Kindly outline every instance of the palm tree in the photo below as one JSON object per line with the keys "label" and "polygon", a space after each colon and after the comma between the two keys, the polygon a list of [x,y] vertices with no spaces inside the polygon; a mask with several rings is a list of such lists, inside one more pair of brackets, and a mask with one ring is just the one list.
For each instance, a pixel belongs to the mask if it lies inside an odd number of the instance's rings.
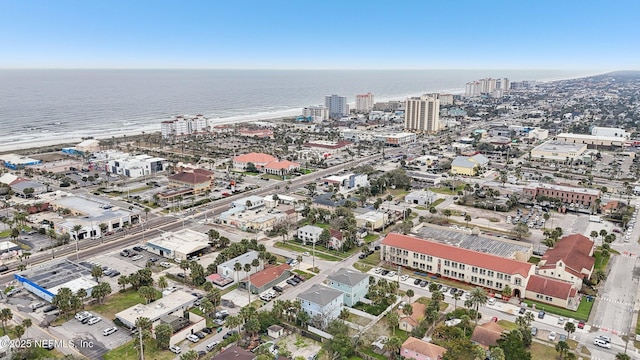
{"label": "palm tree", "polygon": [[340,311],[339,318],[342,320],[346,320],[348,319],[350,314],[349,310],[345,307]]}
{"label": "palm tree", "polygon": [[86,289],[82,288],[81,288],[77,290],[76,293],[77,298],[81,300],[82,304],[81,305],[84,310],[84,300],[87,296],[87,292]]}
{"label": "palm tree", "polygon": [[32,320],[30,318],[26,318],[22,320],[22,325],[27,333],[28,336],[28,330],[32,325]]}
{"label": "palm tree", "polygon": [[476,317],[475,322],[477,326],[477,314],[478,316],[480,306],[484,305],[488,302],[488,297],[484,289],[480,287],[477,287],[471,290],[469,299],[475,308],[476,312]]}
{"label": "palm tree", "polygon": [[190,268],[190,262],[186,260],[181,260],[179,266],[183,271],[183,284],[186,280],[186,270]]}
{"label": "palm tree", "polygon": [[[601,269],[597,269],[593,274],[592,279],[598,284],[602,281],[604,281],[607,277],[606,273]],[[602,250],[602,252],[606,251],[607,250]]]}
{"label": "palm tree", "polygon": [[103,271],[102,267],[98,266],[99,265],[94,265],[91,270],[91,276],[95,278],[96,282],[99,282],[99,280],[103,275]]}
{"label": "palm tree", "polygon": [[567,338],[570,338],[570,335],[576,330],[575,326],[573,322],[567,322],[565,325],[564,330],[567,331]]}
{"label": "palm tree", "polygon": [[158,287],[159,287],[163,290],[168,287],[168,283],[166,277],[164,276],[160,276],[157,283]]}
{"label": "palm tree", "polygon": [[254,272],[255,274],[260,266],[260,260],[256,258],[257,259],[253,259],[251,263],[251,266],[255,268]]}
{"label": "palm tree", "polygon": [[407,290],[405,295],[407,296],[409,301],[408,302],[410,305],[412,302],[412,298],[415,294],[413,290],[411,289],[409,289]]}
{"label": "palm tree", "polygon": [[465,220],[467,224],[467,227],[469,227],[469,221],[471,220],[471,216],[468,214],[467,213],[464,217]]}
{"label": "palm tree", "polygon": [[390,358],[392,360],[399,358],[399,353],[400,349],[402,346],[402,342],[398,337],[392,336],[384,342],[384,347],[385,351],[389,352]]}
{"label": "palm tree", "polygon": [[453,295],[454,303],[454,310],[457,309],[457,301],[461,298],[460,294],[456,291]]}
{"label": "palm tree", "polygon": [[386,316],[387,323],[388,325],[392,330],[393,334],[395,334],[395,328],[398,327],[399,323],[399,317],[398,313],[394,311],[390,311]]}
{"label": "palm tree", "polygon": [[558,353],[559,353],[561,358],[564,358],[569,351],[570,349],[569,345],[564,341],[560,341],[556,344],[555,348]]}
{"label": "palm tree", "polygon": [[6,335],[6,323],[13,318],[13,314],[11,310],[11,309],[5,307],[0,310],[0,322],[2,323],[3,331]]}
{"label": "palm tree", "polygon": [[251,283],[250,278],[251,264],[247,263],[245,265],[244,263],[243,269],[247,278],[247,289],[249,300],[249,304],[251,304]]}
{"label": "palm tree", "polygon": [[235,272],[236,272],[237,281],[239,284],[239,277],[240,273],[239,273],[242,269],[242,264],[238,262],[236,262],[233,267]]}

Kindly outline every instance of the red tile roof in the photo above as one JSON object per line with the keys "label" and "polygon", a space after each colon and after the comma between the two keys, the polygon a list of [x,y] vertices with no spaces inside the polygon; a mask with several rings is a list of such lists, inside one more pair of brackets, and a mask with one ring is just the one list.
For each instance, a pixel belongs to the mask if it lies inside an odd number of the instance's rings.
{"label": "red tile roof", "polygon": [[198,168],[196,168],[191,171],[194,173],[195,173],[206,176],[210,177],[214,175],[214,173],[210,171],[204,169]]}
{"label": "red tile roof", "polygon": [[419,322],[424,318],[424,314],[426,307],[423,303],[413,302],[415,303],[411,304],[413,310],[411,315],[405,315],[400,307],[397,311],[400,320],[399,321],[400,323],[405,322],[409,323],[413,327],[418,326]]}
{"label": "red tile roof", "polygon": [[470,339],[471,341],[476,343],[486,348],[497,345],[497,341],[501,336],[504,330],[501,326],[491,320],[490,322],[480,325],[476,326]]}
{"label": "red tile roof", "polygon": [[414,337],[410,337],[401,345],[401,351],[400,355],[407,359],[412,358],[416,358],[415,353],[426,357],[430,359],[436,360],[441,359],[444,354],[446,353],[447,349],[437,345],[418,339]]}
{"label": "red tile roof", "polygon": [[265,165],[265,168],[272,169],[288,169],[292,167],[295,168],[301,166],[298,163],[285,160],[283,161],[274,161],[269,163]]}
{"label": "red tile roof", "polygon": [[519,261],[505,258],[494,255],[483,253],[448,245],[433,241],[394,233],[389,233],[383,240],[381,244],[432,256],[465,264],[512,275],[518,274],[525,278],[529,275],[534,265],[529,263]]}
{"label": "red tile roof", "polygon": [[[263,270],[254,274],[250,275],[251,284],[258,288],[259,288],[280,277],[283,273],[291,268],[288,264],[284,263],[277,266],[268,266]],[[246,278],[242,279],[246,281]]]}
{"label": "red tile roof", "polygon": [[578,234],[573,234],[561,238],[555,245],[555,247],[546,251],[541,260],[539,266],[540,269],[555,269],[558,262],[561,261],[563,262],[567,271],[580,278],[591,273],[595,263],[595,258],[590,256],[594,243],[588,237]]}
{"label": "red tile roof", "polygon": [[183,172],[168,177],[169,181],[174,181],[182,183],[194,185],[209,182],[210,184],[211,180],[210,177],[205,175],[200,174],[193,172]]}
{"label": "red tile roof", "polygon": [[545,295],[559,299],[567,300],[569,298],[575,295],[575,290],[572,286],[572,283],[560,280],[537,275],[531,275],[527,284],[526,290],[540,294]]}
{"label": "red tile roof", "polygon": [[251,153],[245,154],[234,157],[233,160],[235,162],[248,163],[250,162],[256,164],[254,165],[261,164],[266,164],[273,161],[276,161],[276,158],[270,155],[262,153],[257,153],[253,152]]}

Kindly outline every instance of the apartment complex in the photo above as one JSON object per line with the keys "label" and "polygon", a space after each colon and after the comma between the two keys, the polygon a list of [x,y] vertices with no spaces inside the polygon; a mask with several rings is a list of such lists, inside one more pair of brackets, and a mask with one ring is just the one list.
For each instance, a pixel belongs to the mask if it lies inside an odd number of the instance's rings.
{"label": "apartment complex", "polygon": [[340,118],[349,115],[349,109],[346,101],[346,97],[335,95],[331,95],[329,96],[325,96],[325,107],[329,109],[329,118]]}
{"label": "apartment complex", "polygon": [[[537,271],[536,265],[491,254],[466,249],[437,242],[399,234],[391,233],[382,240],[381,259],[395,265],[417,270],[486,288],[491,292],[500,293],[508,285],[512,290],[511,295],[522,298],[528,298],[562,307],[575,309],[579,303],[575,277],[588,274],[584,266],[589,267],[589,262],[581,255],[575,262],[572,255],[564,257],[559,253],[548,258],[548,268]],[[568,259],[566,263],[577,264],[572,266],[579,269],[574,275],[573,282],[563,280],[571,278],[571,271],[562,270],[562,274],[552,271],[552,267],[561,268],[563,259]],[[562,252],[573,251],[571,238],[579,235],[570,235]],[[578,239],[585,248],[584,243]]]}
{"label": "apartment complex", "polygon": [[539,183],[531,183],[522,190],[524,196],[534,199],[539,196],[560,199],[563,203],[580,205],[587,208],[594,204],[596,199],[599,199],[601,194],[600,190],[585,188],[579,188],[568,186]]}
{"label": "apartment complex", "polygon": [[361,113],[369,113],[373,108],[374,102],[374,98],[373,94],[369,93],[365,94],[359,95],[356,95],[356,112]]}
{"label": "apartment complex", "polygon": [[501,96],[503,92],[509,90],[510,86],[509,79],[505,78],[499,79],[487,78],[482,79],[466,83],[465,90],[465,97],[472,97],[484,95]]}
{"label": "apartment complex", "polygon": [[407,131],[423,133],[433,133],[438,132],[441,128],[439,117],[439,113],[440,103],[438,94],[432,94],[430,95],[424,95],[420,97],[414,97],[406,99],[405,112],[405,125],[404,129]]}
{"label": "apartment complex", "polygon": [[323,105],[319,105],[317,106],[311,106],[303,108],[302,116],[306,118],[311,118],[315,122],[319,122],[327,120],[330,118],[329,112],[329,108]]}
{"label": "apartment complex", "polygon": [[192,135],[196,134],[209,132],[209,128],[208,119],[202,115],[200,114],[193,117],[186,117],[181,115],[177,116],[173,119],[164,121],[161,122],[161,133],[163,138],[167,139]]}
{"label": "apartment complex", "polygon": [[500,293],[507,284],[513,290],[513,296],[524,297],[528,277],[535,273],[535,265],[528,263],[456,247],[437,242],[399,234],[391,233],[386,236],[382,243],[381,260],[406,267],[457,280],[491,289]]}

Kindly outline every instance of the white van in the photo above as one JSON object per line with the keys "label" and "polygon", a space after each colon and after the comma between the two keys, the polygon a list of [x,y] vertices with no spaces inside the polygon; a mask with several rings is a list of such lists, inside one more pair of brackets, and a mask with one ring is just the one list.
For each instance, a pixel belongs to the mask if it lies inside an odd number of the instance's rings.
{"label": "white van", "polygon": [[207,352],[211,352],[219,343],[218,341],[214,341],[206,345],[206,348]]}
{"label": "white van", "polygon": [[610,349],[611,348],[611,344],[610,343],[598,338],[597,338],[595,339],[594,340],[594,345],[604,348]]}

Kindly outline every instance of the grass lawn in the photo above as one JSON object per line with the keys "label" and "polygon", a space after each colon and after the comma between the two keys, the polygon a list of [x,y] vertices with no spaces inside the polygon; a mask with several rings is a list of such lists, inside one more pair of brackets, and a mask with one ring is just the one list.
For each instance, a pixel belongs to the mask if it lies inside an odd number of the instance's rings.
{"label": "grass lawn", "polygon": [[518,327],[515,323],[505,320],[500,320],[496,323],[506,330],[509,331],[513,330],[518,328]]}
{"label": "grass lawn", "polygon": [[368,265],[374,266],[378,266],[381,260],[380,259],[380,255],[378,252],[374,252],[374,253],[358,261]]}
{"label": "grass lawn", "polygon": [[540,262],[541,258],[536,256],[533,256],[529,258],[528,262],[534,264],[538,264]]}
{"label": "grass lawn", "polygon": [[349,316],[347,320],[348,321],[355,324],[362,326],[364,326],[368,325],[371,321],[370,319],[359,316],[352,313],[349,313]]}
{"label": "grass lawn", "polygon": [[[276,242],[275,247],[282,248],[298,252],[304,252],[309,251],[309,248],[290,242],[285,243],[281,242]],[[322,259],[330,261],[340,261],[341,258],[331,255],[330,255],[318,250],[316,246],[315,256]]]}
{"label": "grass lawn", "polygon": [[[135,360],[139,359],[138,351],[135,347],[138,343],[137,339],[129,342],[104,354],[103,357],[104,360]],[[168,350],[162,350],[157,348],[156,343],[154,339],[149,339],[144,342],[144,355],[146,359],[163,360],[171,360],[177,356]]]}
{"label": "grass lawn", "polygon": [[[416,302],[420,303],[428,307],[431,301],[432,300],[426,297],[421,297],[417,299],[416,298]],[[439,309],[441,312],[445,310],[448,306],[448,304],[446,302],[442,301],[440,302],[439,303]]]}
{"label": "grass lawn", "polygon": [[379,236],[374,234],[369,234],[364,237],[364,241],[367,243],[373,242],[373,241],[377,240]]}
{"label": "grass lawn", "polygon": [[599,250],[594,252],[595,259],[594,270],[601,270],[606,271],[606,268],[610,258],[610,255],[606,257],[602,257],[602,252]]}
{"label": "grass lawn", "polygon": [[578,320],[587,321],[591,310],[593,306],[594,302],[588,302],[584,296],[576,312],[566,309],[557,307],[550,305],[527,299],[522,300],[530,306],[535,303],[537,310],[543,310],[549,313],[559,315],[566,318],[572,318]]}
{"label": "grass lawn", "polygon": [[430,207],[435,207],[439,205],[440,204],[446,200],[442,198],[439,199],[436,199],[432,204],[431,202]]}
{"label": "grass lawn", "polygon": [[396,198],[399,198],[404,196],[408,194],[409,193],[407,190],[399,189],[393,189],[389,190],[390,194]]}
{"label": "grass lawn", "polygon": [[353,264],[354,268],[364,273],[365,273],[372,269],[374,267],[369,265],[368,265],[360,263],[361,262],[357,262]]}
{"label": "grass lawn", "polygon": [[558,355],[554,347],[541,344],[537,342],[532,342],[532,343],[529,349],[532,355],[532,360],[543,360],[556,359]]}
{"label": "grass lawn", "polygon": [[445,194],[452,195],[457,195],[459,191],[463,191],[464,189],[464,185],[460,185],[458,186],[452,190],[451,189],[450,187],[443,187],[429,188],[429,190],[435,193]]}
{"label": "grass lawn", "polygon": [[145,186],[137,188],[128,190],[128,193],[133,193],[140,192],[148,190],[152,188],[152,186]]}
{"label": "grass lawn", "polygon": [[309,174],[313,173],[314,171],[310,169],[300,169],[299,171],[302,173],[306,175]]}
{"label": "grass lawn", "polygon": [[302,270],[297,269],[292,271],[295,273],[304,276],[305,279],[310,279],[316,275],[316,274]]}
{"label": "grass lawn", "polygon": [[[145,300],[135,291],[130,288],[124,292],[118,292],[105,299],[104,304],[98,304],[86,307],[86,310],[95,312],[101,314],[104,318],[113,319],[115,318],[115,314],[137,304],[144,304]],[[156,298],[158,299],[162,297],[161,291],[157,291]]]}
{"label": "grass lawn", "polygon": [[283,180],[281,176],[273,174],[263,174],[262,173],[261,178],[265,179],[266,178],[276,180]]}

